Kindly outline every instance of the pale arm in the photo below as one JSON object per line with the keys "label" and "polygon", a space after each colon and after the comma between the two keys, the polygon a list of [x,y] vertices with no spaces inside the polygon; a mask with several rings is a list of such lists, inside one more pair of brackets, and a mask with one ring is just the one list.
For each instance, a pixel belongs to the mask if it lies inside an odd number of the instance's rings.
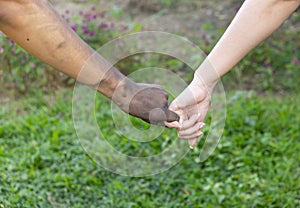
{"label": "pale arm", "polygon": [[[300,5],[300,0],[246,0],[228,28],[206,59],[200,66],[195,73],[194,79],[190,84],[170,105],[170,109],[181,115],[182,125],[177,122],[166,124],[170,127],[174,127],[178,128],[179,136],[183,138],[188,138],[191,146],[195,146],[196,139],[201,133],[202,123],[205,117],[209,107],[210,97],[212,91],[218,79],[231,69],[249,52],[261,42],[273,33],[296,9]],[[200,114],[197,120],[194,115]]]}
{"label": "pale arm", "polygon": [[[246,0],[228,28],[219,41],[207,57],[207,61],[213,66],[219,76],[217,78],[214,73],[206,82],[213,82],[230,70],[246,55],[261,42],[268,37],[296,10],[300,3],[300,0]],[[196,75],[200,77],[202,73],[207,73],[209,69],[204,64],[197,69]]]}

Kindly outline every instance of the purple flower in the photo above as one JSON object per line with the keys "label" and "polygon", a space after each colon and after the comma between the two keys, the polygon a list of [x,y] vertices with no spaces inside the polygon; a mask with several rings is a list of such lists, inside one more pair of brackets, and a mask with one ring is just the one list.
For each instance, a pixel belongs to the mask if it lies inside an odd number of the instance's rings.
{"label": "purple flower", "polygon": [[83,16],[81,15],[83,15],[83,11],[79,11],[79,15]]}
{"label": "purple flower", "polygon": [[105,16],[105,12],[101,12],[103,13],[100,13],[99,17],[100,15],[100,18],[104,18]]}
{"label": "purple flower", "polygon": [[123,25],[119,25],[119,31],[125,31],[129,29],[129,26],[127,25],[121,24]]}
{"label": "purple flower", "polygon": [[90,18],[91,16],[91,14],[89,13],[87,13],[85,14],[84,15],[85,18]]}
{"label": "purple flower", "polygon": [[11,54],[15,56],[17,54],[15,50],[13,49],[12,48]]}
{"label": "purple flower", "polygon": [[129,26],[127,25],[125,26],[124,26],[123,30],[125,31],[129,29]]}
{"label": "purple flower", "polygon": [[93,37],[95,35],[95,31],[94,30],[90,32],[89,35],[91,37]]}
{"label": "purple flower", "polygon": [[81,26],[81,31],[82,29],[83,34],[88,34],[89,32],[88,28],[85,26]]}
{"label": "purple flower", "polygon": [[69,14],[69,10],[65,10],[65,14]]}
{"label": "purple flower", "polygon": [[97,10],[96,9],[96,6],[92,6],[91,9],[93,11]]}
{"label": "purple flower", "polygon": [[91,17],[88,13],[88,15],[84,15],[84,17],[82,21],[84,23],[90,22],[91,21]]}
{"label": "purple flower", "polygon": [[211,40],[215,40],[216,38],[213,34],[211,37]]}
{"label": "purple flower", "polygon": [[87,23],[91,21],[91,19],[89,18],[85,18],[87,19],[83,20],[83,22]]}
{"label": "purple flower", "polygon": [[77,25],[75,24],[70,27],[75,31],[77,31]]}
{"label": "purple flower", "polygon": [[292,57],[291,62],[292,64],[296,65],[300,65],[300,59],[299,59],[296,57]]}
{"label": "purple flower", "polygon": [[95,14],[91,16],[93,17],[91,18],[96,19],[97,18],[97,14]]}
{"label": "purple flower", "polygon": [[202,37],[201,38],[204,40],[206,40],[206,35],[204,34],[200,36]]}
{"label": "purple flower", "polygon": [[101,28],[106,29],[108,28],[108,24],[104,23],[102,23],[101,26]]}
{"label": "purple flower", "polygon": [[113,29],[115,25],[113,22],[110,24],[110,28]]}
{"label": "purple flower", "polygon": [[84,29],[83,32],[83,34],[88,34],[89,33],[88,29]]}
{"label": "purple flower", "polygon": [[14,41],[10,39],[9,41],[11,45],[14,45],[15,42]]}
{"label": "purple flower", "polygon": [[272,66],[272,64],[267,61],[269,60],[265,60],[264,63],[264,67],[267,68],[271,68]]}
{"label": "purple flower", "polygon": [[210,45],[210,42],[206,40],[205,41],[205,45],[208,46]]}
{"label": "purple flower", "polygon": [[26,56],[23,56],[21,60],[21,64],[24,64],[26,62],[27,58]]}

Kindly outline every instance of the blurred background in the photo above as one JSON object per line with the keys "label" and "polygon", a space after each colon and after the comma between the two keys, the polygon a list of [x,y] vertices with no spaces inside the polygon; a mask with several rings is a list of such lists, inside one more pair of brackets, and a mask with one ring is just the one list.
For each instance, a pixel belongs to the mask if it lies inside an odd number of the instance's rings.
{"label": "blurred background", "polygon": [[[197,45],[208,54],[229,24],[243,2],[237,0],[225,1],[213,1],[155,0],[151,2],[130,0],[122,1],[58,1],[52,0],[54,7],[76,32],[87,42],[96,49],[114,38],[133,32],[148,30],[155,30],[173,33],[186,37]],[[273,35],[252,52],[230,73],[224,79],[227,89],[254,90],[260,92],[274,92],[282,94],[289,92],[294,92],[299,89],[299,68],[300,64],[299,55],[299,12],[295,12],[293,16]],[[10,89],[25,93],[32,89],[43,88],[47,91],[51,88],[66,84],[69,85],[75,82],[44,65],[26,53],[2,34],[0,41],[1,63],[1,86],[1,94],[14,93]],[[186,66],[180,62],[167,57],[143,54],[131,57],[126,60],[119,66],[121,71],[127,74],[142,66],[157,66],[157,64],[165,64],[168,69],[175,71],[180,71],[184,74]]]}
{"label": "blurred background", "polygon": [[[199,162],[199,154],[204,143],[201,139],[197,148],[186,156],[179,164],[168,171],[155,176],[140,178],[129,178],[110,173],[89,159],[77,141],[71,115],[72,95],[74,80],[52,69],[27,53],[5,35],[0,32],[0,207],[295,207],[300,206],[300,135],[299,130],[300,116],[299,97],[300,83],[300,12],[295,12],[281,28],[249,54],[230,72],[222,78],[228,99],[228,109],[225,130],[221,141],[213,155],[204,162]],[[221,36],[242,4],[241,0],[216,1],[200,0],[155,0],[151,1],[123,0],[104,1],[100,0],[70,0],[66,1],[50,0],[54,7],[61,16],[94,50],[116,37],[134,32],[153,30],[169,32],[188,38],[208,54]],[[109,101],[98,94],[95,113],[100,124],[106,128],[109,142],[118,147],[124,153],[136,156],[145,156],[158,153],[171,144],[176,135],[176,130],[165,130],[162,141],[155,141],[142,148],[141,144],[114,135],[110,131],[114,125],[109,116]],[[176,73],[189,83],[194,74],[184,63],[172,57],[149,53],[133,55],[119,62],[116,67],[123,73],[127,75],[138,69],[148,67],[162,67]],[[137,128],[148,129],[148,125],[132,117],[132,122]]]}

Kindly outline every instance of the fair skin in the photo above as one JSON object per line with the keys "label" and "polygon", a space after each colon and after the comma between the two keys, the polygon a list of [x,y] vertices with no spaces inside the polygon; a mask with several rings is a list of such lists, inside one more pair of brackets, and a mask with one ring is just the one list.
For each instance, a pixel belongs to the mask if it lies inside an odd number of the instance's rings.
{"label": "fair skin", "polygon": [[[164,121],[173,121],[178,120],[178,115],[168,109],[168,95],[163,89],[155,85],[149,85],[136,83],[127,78],[112,66],[99,54],[98,54],[81,39],[60,17],[55,11],[48,1],[44,0],[0,0],[0,30],[31,54],[47,64],[71,77],[80,79],[79,81],[95,89],[114,101],[121,109],[130,114],[151,123],[160,124]],[[78,77],[81,70],[85,64],[84,74]],[[93,61],[86,65],[87,61],[92,55]],[[118,90],[117,95],[113,93]],[[158,110],[152,111],[155,109],[162,109]],[[151,122],[149,118],[151,114]]]}
{"label": "fair skin", "polygon": [[191,148],[195,147],[198,137],[202,135],[203,122],[209,107],[211,94],[219,78],[221,77],[234,67],[241,59],[261,42],[272,34],[297,8],[300,4],[300,0],[246,0],[228,28],[206,59],[195,72],[194,78],[190,84],[171,104],[169,109],[176,112],[180,117],[180,122],[165,123],[170,128],[177,128],[179,136],[187,139]]}

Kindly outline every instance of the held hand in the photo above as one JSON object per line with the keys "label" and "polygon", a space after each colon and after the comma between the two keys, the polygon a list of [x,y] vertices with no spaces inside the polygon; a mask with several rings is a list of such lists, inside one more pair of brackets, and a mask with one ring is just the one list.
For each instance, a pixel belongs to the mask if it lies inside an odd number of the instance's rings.
{"label": "held hand", "polygon": [[152,124],[161,125],[165,126],[164,122],[166,121],[168,122],[179,121],[179,116],[175,113],[168,109],[168,95],[160,86],[156,85],[149,84],[131,83],[130,86],[119,90],[117,90],[116,96],[113,96],[118,99],[113,99],[120,108],[127,113],[133,116],[140,118],[145,121]]}
{"label": "held hand", "polygon": [[140,118],[147,122],[160,125],[164,125],[164,121],[170,122],[179,120],[179,116],[175,113],[168,109],[168,95],[161,87],[157,85],[145,84],[137,84],[140,89],[133,98],[130,103],[129,114]]}
{"label": "held hand", "polygon": [[208,109],[209,109],[212,87],[206,87],[205,85],[201,85],[199,81],[194,79],[190,84],[171,104],[169,108],[172,111],[176,112],[180,117],[180,121],[176,122],[166,123],[166,126],[173,128],[177,128],[179,137],[182,138],[188,139],[190,147],[193,148],[197,142],[197,138],[203,134],[201,130],[205,125],[203,122],[206,116]]}

